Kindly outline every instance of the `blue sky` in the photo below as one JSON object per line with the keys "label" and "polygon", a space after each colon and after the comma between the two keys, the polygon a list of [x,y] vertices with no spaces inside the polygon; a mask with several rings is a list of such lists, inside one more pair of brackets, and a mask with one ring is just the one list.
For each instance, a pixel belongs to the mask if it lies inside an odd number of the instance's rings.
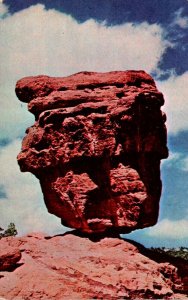
{"label": "blue sky", "polygon": [[44,231],[50,234],[60,233],[62,229],[59,219],[47,213],[43,202],[38,180],[30,174],[20,172],[15,158],[21,147],[21,140],[27,127],[33,125],[34,117],[28,112],[25,104],[21,104],[16,98],[14,91],[16,81],[25,76],[43,74],[54,76],[64,76],[84,70],[93,71],[103,71],[137,69],[143,69],[153,76],[159,89],[164,94],[166,102],[163,109],[167,114],[168,142],[170,157],[162,162],[161,175],[163,182],[163,192],[161,200],[159,221],[156,226],[134,232],[127,237],[133,238],[147,246],[188,246],[188,109],[188,13],[188,0],[182,0],[48,0],[0,0],[0,38],[1,42],[0,93],[1,115],[0,128],[0,163],[1,167],[0,182],[0,213],[1,227],[6,227],[10,222],[14,221],[21,235],[32,231]]}

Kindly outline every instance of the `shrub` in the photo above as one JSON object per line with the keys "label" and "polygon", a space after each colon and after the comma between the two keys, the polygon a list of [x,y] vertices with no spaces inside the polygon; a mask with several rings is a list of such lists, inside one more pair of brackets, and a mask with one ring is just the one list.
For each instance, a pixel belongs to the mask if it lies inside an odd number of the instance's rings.
{"label": "shrub", "polygon": [[[9,227],[5,230],[4,231],[5,232],[0,233],[0,238],[5,237],[12,236],[16,236],[17,234],[18,233],[14,223],[11,223],[7,226]],[[2,228],[1,231],[3,231],[3,230]]]}

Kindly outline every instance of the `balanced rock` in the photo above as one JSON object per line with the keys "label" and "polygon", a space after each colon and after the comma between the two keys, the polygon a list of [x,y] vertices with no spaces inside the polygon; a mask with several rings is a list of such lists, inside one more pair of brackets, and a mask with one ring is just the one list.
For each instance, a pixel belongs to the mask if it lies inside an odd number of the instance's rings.
{"label": "balanced rock", "polygon": [[72,75],[68,77],[56,78],[45,76],[28,77],[20,80],[16,86],[16,94],[21,101],[28,102],[28,108],[35,116],[36,120],[34,125],[27,130],[18,159],[21,171],[33,173],[40,181],[45,203],[49,212],[61,218],[64,225],[88,233],[111,232],[126,233],[138,228],[142,228],[153,225],[157,222],[161,191],[160,168],[160,160],[167,157],[165,115],[160,108],[164,103],[163,95],[157,90],[154,80],[144,71],[119,71],[106,73],[83,72]]}

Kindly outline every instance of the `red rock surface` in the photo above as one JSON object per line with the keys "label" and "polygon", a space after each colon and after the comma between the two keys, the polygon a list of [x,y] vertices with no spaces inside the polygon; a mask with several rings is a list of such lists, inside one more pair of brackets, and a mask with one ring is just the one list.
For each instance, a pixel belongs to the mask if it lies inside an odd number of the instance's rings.
{"label": "red rock surface", "polygon": [[0,272],[0,296],[8,300],[37,299],[49,300],[76,299],[146,299],[186,299],[186,294],[180,294],[182,290],[181,281],[177,274],[177,268],[167,262],[159,263],[141,254],[139,247],[130,242],[117,238],[105,238],[98,241],[92,241],[87,238],[81,237],[71,234],[49,238],[45,238],[42,234],[35,234],[25,237],[17,238],[10,238],[6,240],[2,240],[4,247],[15,245],[22,251],[22,259],[19,267],[11,272]]}
{"label": "red rock surface", "polygon": [[[9,244],[4,241],[8,239],[3,238],[3,239],[4,240],[0,239],[0,271],[5,271],[10,270],[14,268],[21,258],[21,253],[19,249],[13,246],[7,245]],[[6,248],[5,246],[6,244]]]}
{"label": "red rock surface", "polygon": [[153,225],[157,222],[161,190],[160,169],[160,160],[167,157],[165,116],[160,109],[164,102],[163,95],[158,91],[152,78],[143,71],[128,71],[124,72],[97,73],[83,72],[64,78],[54,78],[46,76],[27,77],[20,80],[16,86],[16,94],[21,101],[28,102],[28,108],[36,117],[36,123],[27,130],[27,134],[23,141],[22,150],[18,157],[18,162],[22,171],[30,171],[39,178],[45,202],[49,212],[56,215],[62,219],[62,224],[88,233],[114,231],[123,233]]}

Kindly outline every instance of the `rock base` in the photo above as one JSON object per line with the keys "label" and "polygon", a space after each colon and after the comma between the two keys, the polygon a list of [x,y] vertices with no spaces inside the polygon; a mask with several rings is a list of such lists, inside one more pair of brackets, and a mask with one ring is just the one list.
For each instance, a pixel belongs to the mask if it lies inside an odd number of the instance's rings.
{"label": "rock base", "polygon": [[13,272],[0,272],[0,296],[8,300],[35,299],[51,300],[74,299],[163,299],[186,299],[186,295],[182,291],[183,286],[176,267],[168,262],[159,263],[140,253],[149,251],[133,242],[124,240],[119,238],[113,238],[107,237],[97,241],[92,241],[86,237],[82,237],[70,234],[45,238],[42,234],[34,234],[26,237],[18,238],[11,238],[1,241],[5,247],[14,245],[19,248],[22,253],[22,258],[19,266]]}

